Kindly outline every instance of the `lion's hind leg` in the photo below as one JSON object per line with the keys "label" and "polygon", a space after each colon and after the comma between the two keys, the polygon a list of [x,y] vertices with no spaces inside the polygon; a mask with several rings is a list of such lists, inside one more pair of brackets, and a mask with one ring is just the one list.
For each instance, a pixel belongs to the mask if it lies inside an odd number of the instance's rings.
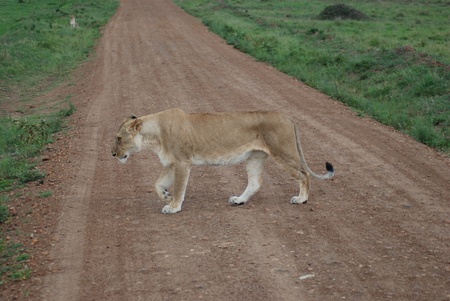
{"label": "lion's hind leg", "polygon": [[248,184],[244,192],[239,196],[234,196],[229,198],[229,203],[233,205],[241,205],[246,203],[259,189],[261,185],[262,181],[262,177],[261,177],[264,164],[268,156],[268,154],[262,151],[254,151],[248,158],[246,161],[246,167],[248,178]]}
{"label": "lion's hind leg", "polygon": [[281,157],[274,157],[274,159],[280,163],[291,175],[299,184],[299,195],[292,197],[290,201],[293,204],[303,204],[307,202],[309,194],[310,188],[310,176],[303,167],[301,163],[300,159],[294,156],[286,156]]}
{"label": "lion's hind leg", "polygon": [[297,179],[299,182],[299,195],[297,196],[292,197],[291,201],[289,201],[293,204],[302,204],[307,203],[310,187],[310,176],[307,172],[301,171],[297,174],[299,175]]}

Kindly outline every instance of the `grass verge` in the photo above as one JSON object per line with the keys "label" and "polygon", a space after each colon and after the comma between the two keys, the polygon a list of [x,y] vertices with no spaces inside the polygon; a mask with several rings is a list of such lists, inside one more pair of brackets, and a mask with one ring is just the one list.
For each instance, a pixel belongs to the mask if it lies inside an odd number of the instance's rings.
{"label": "grass verge", "polygon": [[[34,97],[67,79],[73,69],[88,57],[101,33],[101,28],[111,18],[119,4],[119,0],[92,0],[88,1],[78,0],[1,0],[0,5],[0,287],[11,281],[27,279],[31,276],[32,270],[27,264],[30,257],[27,244],[18,242],[27,240],[19,230],[11,230],[19,228],[20,220],[15,219],[14,224],[8,204],[14,194],[10,191],[19,188],[31,181],[35,181],[45,177],[33,158],[39,155],[43,147],[53,141],[53,135],[64,128],[65,118],[74,113],[76,109],[69,97],[58,102],[58,106],[51,108],[40,108],[40,115],[24,115],[19,107],[25,104],[35,106]],[[73,28],[69,25],[70,15],[75,15],[79,27]],[[53,194],[47,190],[36,197],[45,198]],[[11,113],[22,113],[21,118],[13,118]]]}
{"label": "grass verge", "polygon": [[224,0],[175,0],[183,9],[202,20],[210,29],[236,48],[253,56],[345,103],[363,115],[369,115],[382,122],[408,134],[421,142],[446,153],[450,154],[450,47],[450,29],[448,25],[448,2],[440,0],[413,0],[409,1],[389,0],[381,2],[365,1],[346,1],[346,5],[363,12],[364,20],[353,20],[337,14],[328,20],[323,20],[321,12],[336,3],[332,1],[316,1]]}

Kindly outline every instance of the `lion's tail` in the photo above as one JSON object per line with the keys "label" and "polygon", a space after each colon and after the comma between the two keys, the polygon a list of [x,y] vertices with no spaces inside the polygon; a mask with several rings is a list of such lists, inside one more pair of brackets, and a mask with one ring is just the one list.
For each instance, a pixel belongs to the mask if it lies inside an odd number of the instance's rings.
{"label": "lion's tail", "polygon": [[317,174],[310,169],[305,159],[301,145],[300,136],[296,125],[294,124],[295,133],[297,144],[297,149],[301,159],[303,165],[308,173],[312,176],[318,179],[322,180],[329,179],[333,177],[335,172],[334,168],[332,164],[328,162],[326,162],[326,167],[327,173],[323,174]]}

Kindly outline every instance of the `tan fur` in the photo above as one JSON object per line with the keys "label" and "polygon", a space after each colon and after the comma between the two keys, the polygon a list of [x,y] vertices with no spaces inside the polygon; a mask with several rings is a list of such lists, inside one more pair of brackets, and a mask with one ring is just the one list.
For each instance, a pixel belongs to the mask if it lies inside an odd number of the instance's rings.
{"label": "tan fur", "polygon": [[[310,175],[320,179],[328,179],[334,175],[333,167],[327,162],[327,173],[323,175],[318,175],[311,171],[307,165],[303,156],[297,130],[295,124],[283,114],[274,112],[263,112],[209,113],[189,114],[179,109],[172,109],[145,116],[139,118],[135,117],[125,120],[118,131],[112,153],[116,157],[123,163],[134,153],[146,148],[150,149],[156,153],[165,168],[156,183],[156,191],[160,199],[168,202],[161,212],[166,213],[175,213],[180,211],[183,203],[191,166],[198,165],[224,165],[235,164],[245,161],[248,175],[248,185],[242,195],[230,197],[229,202],[235,205],[243,204],[258,191],[261,184],[261,175],[265,161],[269,155],[282,164],[285,168],[295,179],[299,181],[300,189],[299,195],[292,198],[290,203],[305,203],[308,198],[310,183]],[[168,194],[167,189],[173,185],[173,195]]]}

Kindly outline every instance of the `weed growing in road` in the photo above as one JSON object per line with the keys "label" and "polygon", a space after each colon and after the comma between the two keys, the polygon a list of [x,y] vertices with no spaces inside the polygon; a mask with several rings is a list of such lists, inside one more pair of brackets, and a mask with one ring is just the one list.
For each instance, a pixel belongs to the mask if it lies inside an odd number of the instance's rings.
{"label": "weed growing in road", "polygon": [[53,195],[53,192],[51,191],[44,191],[40,193],[39,192],[39,197],[41,198],[45,198],[49,197]]}
{"label": "weed growing in road", "polygon": [[[178,4],[192,14],[201,18],[210,29],[224,38],[230,44],[262,61],[270,63],[282,71],[347,104],[362,114],[367,114],[414,137],[419,141],[450,154],[450,47],[450,30],[448,26],[448,4],[444,1],[411,0],[407,3],[395,0],[376,2],[347,1],[345,9],[326,12],[328,20],[320,20],[321,13],[336,3],[329,1],[267,1],[251,0],[247,1],[177,0]],[[346,18],[354,13],[355,8],[366,16],[359,21]]]}

